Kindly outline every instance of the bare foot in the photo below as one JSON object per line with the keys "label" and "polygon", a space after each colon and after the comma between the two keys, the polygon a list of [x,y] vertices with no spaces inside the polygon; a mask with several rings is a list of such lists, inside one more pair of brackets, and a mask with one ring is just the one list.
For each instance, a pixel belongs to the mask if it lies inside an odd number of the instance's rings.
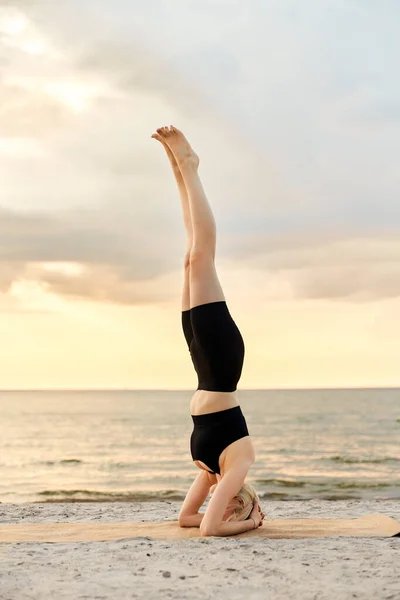
{"label": "bare foot", "polygon": [[[151,136],[151,137],[159,141],[163,146],[167,154],[169,160],[173,169],[174,173],[177,177],[182,178],[179,167],[176,160],[174,155],[166,142],[165,138],[160,135],[161,134],[156,133]],[[167,128],[165,128],[161,128],[161,130],[163,130]]]}
{"label": "bare foot", "polygon": [[[157,133],[166,143],[172,152],[178,165],[181,170],[187,167],[197,169],[199,165],[199,158],[192,148],[182,132],[173,126],[156,129]],[[154,133],[152,137],[156,137]]]}

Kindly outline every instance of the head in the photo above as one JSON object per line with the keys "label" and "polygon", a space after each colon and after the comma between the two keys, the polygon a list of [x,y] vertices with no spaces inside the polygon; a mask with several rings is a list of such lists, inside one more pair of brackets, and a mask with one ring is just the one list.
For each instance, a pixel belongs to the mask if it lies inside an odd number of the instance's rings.
{"label": "head", "polygon": [[[258,494],[252,485],[245,483],[236,496],[229,502],[223,517],[223,521],[242,521],[248,518],[253,508],[254,501],[259,501]],[[211,494],[214,492],[218,484],[214,484],[210,489]]]}

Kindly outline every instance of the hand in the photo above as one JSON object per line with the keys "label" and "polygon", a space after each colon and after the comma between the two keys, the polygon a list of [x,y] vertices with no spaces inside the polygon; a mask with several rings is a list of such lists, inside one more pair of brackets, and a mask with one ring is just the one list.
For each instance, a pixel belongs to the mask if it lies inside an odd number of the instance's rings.
{"label": "hand", "polygon": [[259,504],[256,500],[253,504],[253,508],[250,514],[249,519],[253,519],[255,524],[255,529],[261,526],[262,526],[264,517],[265,516],[261,509],[260,505]]}

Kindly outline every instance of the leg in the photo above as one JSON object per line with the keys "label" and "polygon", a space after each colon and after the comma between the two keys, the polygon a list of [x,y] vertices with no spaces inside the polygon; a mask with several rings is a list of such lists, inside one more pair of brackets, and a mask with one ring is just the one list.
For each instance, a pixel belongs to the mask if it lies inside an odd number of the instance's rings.
{"label": "leg", "polygon": [[225,296],[216,271],[214,258],[207,253],[203,254],[195,250],[191,255],[190,262],[190,308],[204,304],[225,300]]}
{"label": "leg", "polygon": [[190,305],[190,252],[185,255],[184,264],[184,278],[182,294],[181,309],[183,311],[189,310],[191,308]]}
{"label": "leg", "polygon": [[187,236],[185,256],[184,259],[184,279],[182,295],[182,311],[190,310],[190,255],[193,243],[193,229],[191,220],[188,195],[186,189],[185,183],[175,158],[171,150],[165,141],[164,137],[166,128],[161,128],[157,130],[158,134],[154,134],[151,136],[161,142],[166,152],[172,168],[178,188],[182,207],[183,217],[185,227]]}
{"label": "leg", "polygon": [[174,155],[186,187],[189,202],[190,212],[193,229],[193,244],[190,253],[190,308],[207,303],[226,300],[215,268],[216,232],[216,226],[214,216],[204,191],[198,172],[199,159],[192,149],[183,135],[180,131],[173,127],[169,129],[164,128],[163,137]]}

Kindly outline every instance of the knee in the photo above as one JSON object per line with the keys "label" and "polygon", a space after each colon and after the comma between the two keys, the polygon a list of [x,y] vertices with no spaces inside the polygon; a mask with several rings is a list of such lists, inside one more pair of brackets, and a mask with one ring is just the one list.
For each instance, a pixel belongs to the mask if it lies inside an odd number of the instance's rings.
{"label": "knee", "polygon": [[185,253],[184,260],[184,268],[187,269],[190,267],[191,261],[191,252],[189,251]]}
{"label": "knee", "polygon": [[202,264],[206,262],[214,261],[215,257],[215,250],[206,250],[194,248],[190,251],[189,260],[189,265],[195,265]]}

